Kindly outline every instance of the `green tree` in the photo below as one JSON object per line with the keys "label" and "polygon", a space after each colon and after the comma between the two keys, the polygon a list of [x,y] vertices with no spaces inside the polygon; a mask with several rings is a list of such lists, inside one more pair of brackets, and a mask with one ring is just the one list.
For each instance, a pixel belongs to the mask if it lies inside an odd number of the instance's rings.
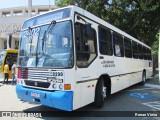
{"label": "green tree", "polygon": [[159,39],[160,33],[156,35],[156,41],[153,43],[152,48],[152,52],[153,56],[158,56],[159,43]]}
{"label": "green tree", "polygon": [[73,4],[74,2],[74,0],[56,0],[55,3],[58,7],[62,7]]}
{"label": "green tree", "polygon": [[108,22],[109,22],[120,28],[122,30],[130,34],[136,38],[142,41],[151,46],[156,39],[156,35],[160,26],[160,21],[157,19],[160,19],[160,15],[158,14],[160,11],[160,1],[142,0],[122,0],[124,1],[116,0],[112,0],[112,4],[108,4],[109,8],[107,11],[109,12],[108,15],[109,17]]}

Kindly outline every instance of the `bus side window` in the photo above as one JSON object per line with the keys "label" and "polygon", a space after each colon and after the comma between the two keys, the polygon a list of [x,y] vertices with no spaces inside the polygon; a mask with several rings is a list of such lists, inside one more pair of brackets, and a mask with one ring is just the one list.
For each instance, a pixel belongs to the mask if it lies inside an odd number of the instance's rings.
{"label": "bus side window", "polygon": [[146,59],[148,60],[152,60],[152,57],[151,50],[147,48],[146,51]]}
{"label": "bus side window", "polygon": [[79,23],[76,23],[75,25],[75,29],[76,33],[75,31],[76,35],[75,34],[76,38],[76,43],[77,57],[77,61],[88,61],[89,57],[89,53],[88,55],[89,51],[88,47],[85,37],[85,32],[84,34],[85,29],[84,31],[84,25]]}
{"label": "bus side window", "polygon": [[143,49],[142,45],[138,44],[138,47],[139,59],[143,59]]}
{"label": "bus side window", "polygon": [[124,38],[124,42],[125,52],[125,57],[130,58],[132,58],[132,43],[130,39],[126,38]]}
{"label": "bus side window", "polygon": [[76,44],[77,60],[77,66],[80,67],[86,67],[93,61],[96,56],[96,33],[94,29],[92,27],[92,29],[90,37],[86,36],[85,31],[85,25],[80,23],[75,23],[75,32]]}
{"label": "bus side window", "polygon": [[121,36],[117,34],[113,33],[113,37],[114,51],[114,55],[118,57],[124,57],[124,51],[123,40],[122,36]]}
{"label": "bus side window", "polygon": [[108,29],[106,29],[100,26],[99,27],[99,45],[100,53],[104,55],[112,55],[113,54],[112,50],[112,46],[111,31]]}
{"label": "bus side window", "polygon": [[132,49],[133,53],[133,58],[139,59],[138,58],[138,47],[137,42],[132,41],[132,47],[133,51]]}

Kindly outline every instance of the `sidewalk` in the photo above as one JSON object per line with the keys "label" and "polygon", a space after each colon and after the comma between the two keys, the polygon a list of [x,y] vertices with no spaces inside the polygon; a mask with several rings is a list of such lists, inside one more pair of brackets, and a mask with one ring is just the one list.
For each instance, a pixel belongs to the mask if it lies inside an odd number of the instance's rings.
{"label": "sidewalk", "polygon": [[159,74],[156,74],[155,76],[147,80],[146,83],[151,84],[153,84],[160,85]]}
{"label": "sidewalk", "polygon": [[[0,85],[2,85],[4,80],[3,78],[0,78]],[[9,85],[11,83],[12,79],[8,79]]]}
{"label": "sidewalk", "polygon": [[151,78],[146,80],[146,82],[145,86],[148,87],[155,88],[156,89],[160,89],[160,85],[159,74],[156,74],[155,76]]}

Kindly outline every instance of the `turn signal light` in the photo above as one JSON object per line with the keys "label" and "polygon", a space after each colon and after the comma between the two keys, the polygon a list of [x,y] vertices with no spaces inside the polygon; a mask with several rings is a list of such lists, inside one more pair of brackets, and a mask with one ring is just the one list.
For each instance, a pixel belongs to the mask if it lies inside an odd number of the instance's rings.
{"label": "turn signal light", "polygon": [[71,84],[64,84],[64,90],[71,90]]}

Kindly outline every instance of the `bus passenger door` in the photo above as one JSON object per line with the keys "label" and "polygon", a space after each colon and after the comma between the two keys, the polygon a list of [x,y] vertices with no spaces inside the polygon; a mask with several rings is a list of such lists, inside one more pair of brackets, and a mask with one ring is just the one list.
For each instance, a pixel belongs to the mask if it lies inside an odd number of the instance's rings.
{"label": "bus passenger door", "polygon": [[[93,65],[97,56],[96,39],[96,32],[94,28],[95,28],[95,24],[87,19],[79,15],[76,15],[75,18],[75,36],[76,62],[77,69],[76,70],[76,92],[77,93],[75,102],[77,107],[77,108],[81,106],[81,107],[90,103],[94,101],[94,94],[95,89],[94,85],[96,81],[91,79],[95,78],[96,74],[95,67],[93,69]],[[88,97],[89,96],[91,97]],[[82,101],[79,101],[80,100]]]}

